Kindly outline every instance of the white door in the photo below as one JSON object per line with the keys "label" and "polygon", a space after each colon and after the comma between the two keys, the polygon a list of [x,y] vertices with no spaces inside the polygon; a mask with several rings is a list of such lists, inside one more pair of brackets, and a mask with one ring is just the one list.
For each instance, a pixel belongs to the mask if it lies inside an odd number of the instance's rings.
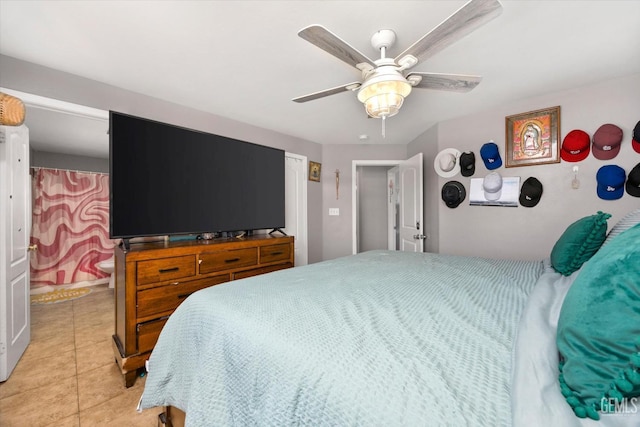
{"label": "white door", "polygon": [[423,219],[423,155],[420,153],[399,164],[399,229],[399,235],[400,245],[399,250],[413,252],[423,252],[424,248]]}
{"label": "white door", "polygon": [[30,342],[30,288],[29,265],[29,240],[31,224],[31,188],[29,172],[29,145],[28,130],[25,125],[18,127],[0,126],[0,381],[5,381],[9,376]]}
{"label": "white door", "polygon": [[285,225],[284,232],[295,237],[295,266],[307,265],[308,261],[307,215],[307,157],[289,153],[285,153]]}

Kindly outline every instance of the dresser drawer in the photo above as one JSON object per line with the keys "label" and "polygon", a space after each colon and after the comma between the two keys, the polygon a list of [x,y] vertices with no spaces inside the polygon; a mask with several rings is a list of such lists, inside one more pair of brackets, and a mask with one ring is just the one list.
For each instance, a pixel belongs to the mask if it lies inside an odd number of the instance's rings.
{"label": "dresser drawer", "polygon": [[139,261],[137,264],[137,284],[140,285],[184,278],[195,275],[195,255],[184,255],[186,256],[171,257],[145,261]]}
{"label": "dresser drawer", "polygon": [[162,329],[164,326],[168,318],[164,318],[140,324],[137,326],[138,338],[138,352],[143,353],[151,351],[155,345]]}
{"label": "dresser drawer", "polygon": [[187,297],[195,291],[214,285],[226,282],[230,280],[230,274],[225,274],[204,279],[188,281],[175,284],[170,284],[136,292],[137,294],[137,315],[138,319],[143,319],[158,314],[174,310]]}
{"label": "dresser drawer", "polygon": [[291,248],[289,244],[280,244],[274,245],[264,246],[260,247],[260,263],[268,263],[277,261],[286,260],[290,259],[290,252]]}
{"label": "dresser drawer", "polygon": [[205,274],[218,271],[228,270],[255,265],[258,263],[257,248],[248,248],[214,252],[204,252],[200,254],[200,263],[199,270],[200,274]]}
{"label": "dresser drawer", "polygon": [[262,267],[250,270],[241,271],[239,272],[233,273],[233,279],[236,280],[263,274],[275,271],[289,268],[293,267],[291,263],[285,263],[283,264],[279,264],[270,266]]}

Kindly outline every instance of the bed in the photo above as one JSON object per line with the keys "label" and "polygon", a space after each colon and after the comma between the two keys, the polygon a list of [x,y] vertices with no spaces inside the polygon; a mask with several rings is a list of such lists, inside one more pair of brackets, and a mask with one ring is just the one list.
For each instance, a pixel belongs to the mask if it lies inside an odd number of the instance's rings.
{"label": "bed", "polygon": [[[566,275],[558,273],[550,261],[501,260],[438,254],[373,251],[219,285],[192,294],[170,317],[148,362],[148,375],[139,408],[167,407],[183,416],[187,426],[285,425],[344,426],[574,426],[579,427],[602,426],[627,427],[640,425],[640,419],[631,406],[599,417],[599,421],[577,418],[558,385],[558,355],[555,332],[566,293],[581,271]],[[569,364],[564,373],[569,380]]]}

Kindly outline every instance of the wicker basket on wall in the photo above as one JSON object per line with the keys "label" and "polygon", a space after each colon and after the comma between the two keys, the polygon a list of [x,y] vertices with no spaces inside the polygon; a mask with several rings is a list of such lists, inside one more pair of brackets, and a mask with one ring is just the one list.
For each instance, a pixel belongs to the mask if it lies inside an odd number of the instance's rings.
{"label": "wicker basket on wall", "polygon": [[19,126],[24,122],[25,116],[25,107],[23,102],[19,98],[0,92],[0,125]]}

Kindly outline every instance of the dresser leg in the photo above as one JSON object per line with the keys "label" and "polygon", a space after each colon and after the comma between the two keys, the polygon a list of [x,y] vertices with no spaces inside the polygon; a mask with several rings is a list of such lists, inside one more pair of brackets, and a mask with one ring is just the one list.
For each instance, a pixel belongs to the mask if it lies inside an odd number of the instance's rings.
{"label": "dresser leg", "polygon": [[126,388],[133,386],[136,380],[137,376],[137,370],[133,370],[135,371],[130,371],[125,373],[124,375],[125,383]]}

